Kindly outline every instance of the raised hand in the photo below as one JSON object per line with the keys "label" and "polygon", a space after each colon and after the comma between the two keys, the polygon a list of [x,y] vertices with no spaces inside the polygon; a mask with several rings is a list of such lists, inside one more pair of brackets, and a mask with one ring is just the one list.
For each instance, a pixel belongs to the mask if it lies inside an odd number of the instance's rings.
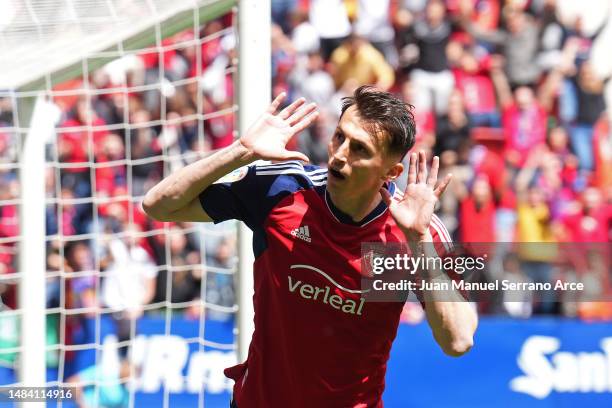
{"label": "raised hand", "polygon": [[418,155],[414,153],[410,154],[409,161],[408,182],[402,199],[398,201],[393,199],[390,194],[385,188],[381,188],[381,194],[391,213],[396,223],[404,233],[409,241],[421,241],[427,237],[435,206],[440,197],[448,186],[452,176],[448,174],[436,187],[439,165],[439,158],[435,156],[432,164],[431,171],[428,176],[425,151],[420,151]]}
{"label": "raised hand", "polygon": [[305,104],[305,98],[300,98],[278,113],[276,112],[286,96],[285,92],[276,97],[267,110],[248,130],[240,139],[240,143],[252,152],[256,159],[279,161],[298,159],[308,162],[308,157],[299,152],[286,150],[285,146],[291,138],[309,126],[318,116],[315,103]]}

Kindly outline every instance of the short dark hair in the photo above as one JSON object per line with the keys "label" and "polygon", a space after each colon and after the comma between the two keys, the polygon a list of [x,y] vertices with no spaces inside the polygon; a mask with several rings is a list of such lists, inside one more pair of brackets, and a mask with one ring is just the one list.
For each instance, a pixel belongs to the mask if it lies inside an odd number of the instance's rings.
{"label": "short dark hair", "polygon": [[388,136],[390,151],[400,154],[402,158],[415,144],[416,125],[412,110],[413,106],[404,102],[388,92],[381,91],[371,86],[366,85],[357,88],[352,96],[343,98],[342,101],[341,117],[349,107],[355,105],[359,115],[362,120],[369,129],[365,129],[375,134],[382,133]]}

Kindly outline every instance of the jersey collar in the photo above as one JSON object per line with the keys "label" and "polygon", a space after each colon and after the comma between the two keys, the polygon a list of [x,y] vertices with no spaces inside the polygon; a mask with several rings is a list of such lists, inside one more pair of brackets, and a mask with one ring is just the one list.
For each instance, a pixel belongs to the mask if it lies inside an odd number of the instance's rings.
{"label": "jersey collar", "polygon": [[[382,200],[368,215],[361,220],[356,222],[349,216],[336,207],[332,201],[326,188],[324,191],[324,199],[328,209],[336,220],[341,223],[349,225],[362,227],[370,223],[386,212],[387,206]],[[396,189],[395,183],[389,182],[391,183],[385,183],[384,188],[386,188],[392,197]]]}

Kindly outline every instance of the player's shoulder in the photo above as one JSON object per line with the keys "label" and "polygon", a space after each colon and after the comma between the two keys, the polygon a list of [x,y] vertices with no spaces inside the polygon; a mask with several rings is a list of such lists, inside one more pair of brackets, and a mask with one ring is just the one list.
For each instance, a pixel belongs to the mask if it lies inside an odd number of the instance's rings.
{"label": "player's shoulder", "polygon": [[327,169],[317,166],[304,163],[297,161],[289,161],[273,163],[269,162],[257,162],[251,166],[251,170],[258,179],[265,183],[269,183],[295,185],[304,188],[312,188],[325,185],[327,181]]}

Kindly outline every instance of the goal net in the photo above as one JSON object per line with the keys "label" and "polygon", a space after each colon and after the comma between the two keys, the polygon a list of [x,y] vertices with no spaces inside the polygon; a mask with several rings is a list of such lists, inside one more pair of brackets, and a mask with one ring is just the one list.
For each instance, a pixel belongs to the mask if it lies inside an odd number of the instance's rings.
{"label": "goal net", "polygon": [[237,362],[236,320],[237,306],[236,272],[239,258],[237,224],[159,223],[145,216],[140,204],[146,191],[168,174],[231,143],[236,135],[238,107],[237,55],[239,6],[235,0],[6,0],[0,22],[0,386],[36,385],[76,387],[76,402],[47,401],[48,406],[226,406],[232,385],[221,370]]}

